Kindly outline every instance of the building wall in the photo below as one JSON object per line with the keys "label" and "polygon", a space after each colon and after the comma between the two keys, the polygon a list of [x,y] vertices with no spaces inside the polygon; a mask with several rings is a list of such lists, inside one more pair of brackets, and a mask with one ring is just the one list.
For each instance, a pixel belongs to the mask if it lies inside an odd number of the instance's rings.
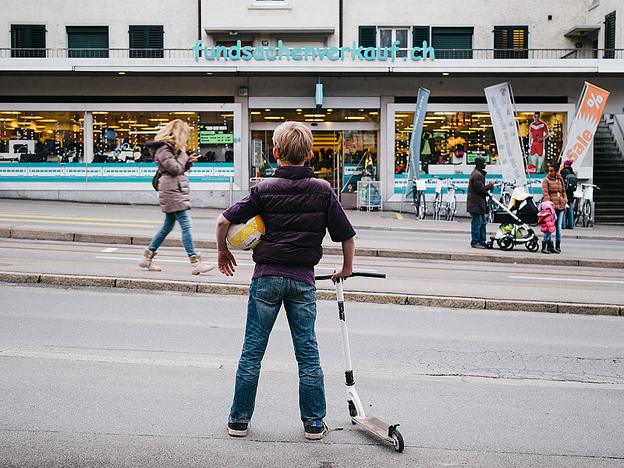
{"label": "building wall", "polygon": [[[618,24],[616,48],[624,48],[624,4],[619,0],[600,0],[596,7],[591,8],[595,0],[566,0],[506,2],[503,9],[499,0],[448,0],[441,9],[439,2],[432,0],[393,0],[391,8],[365,0],[344,0],[344,45],[358,40],[358,25],[401,26],[425,25],[442,26],[475,26],[473,48],[493,48],[492,28],[496,25],[529,25],[529,48],[573,48],[575,40],[563,36],[575,25],[590,24],[602,25],[606,13],[617,10]],[[10,24],[45,24],[47,28],[47,47],[52,48],[67,48],[66,25],[109,25],[110,48],[128,48],[127,26],[131,24],[163,24],[165,28],[165,48],[189,48],[197,36],[198,0],[179,0],[174,3],[134,0],[124,3],[122,8],[111,8],[93,0],[49,0],[43,3],[35,0],[23,0],[19,2],[8,2],[3,8],[3,19],[0,23],[0,48],[10,48]],[[293,29],[334,29],[336,33],[325,38],[326,45],[337,45],[339,24],[339,0],[289,0],[279,1],[229,0],[225,9],[220,0],[201,0],[201,29],[222,28],[233,30],[263,27],[266,32],[265,36],[273,38],[281,34],[270,34],[272,30]],[[603,44],[602,32],[599,44]],[[202,33],[204,39],[210,38]]]}
{"label": "building wall", "polygon": [[190,48],[196,39],[198,26],[197,17],[197,0],[176,0],[176,2],[164,2],[145,0],[118,1],[105,3],[92,0],[48,0],[44,2],[33,0],[3,1],[0,25],[0,48],[9,48],[11,44],[11,24],[46,24],[46,48],[68,48],[66,26],[109,26],[109,47],[127,49],[129,45],[128,25],[164,25],[164,48]]}
{"label": "building wall", "polygon": [[[442,6],[437,0],[393,0],[391,9],[380,5],[371,8],[371,2],[367,0],[345,0],[345,43],[350,44],[358,39],[358,25],[397,26],[474,26],[473,49],[493,49],[493,26],[529,26],[529,48],[574,48],[574,41],[563,36],[574,26],[585,22],[587,0],[518,1],[482,0],[446,0]],[[552,20],[548,20],[548,15],[552,15]]]}
{"label": "building wall", "polygon": [[[603,29],[606,15],[614,11],[616,12],[616,33],[615,38],[616,48],[624,48],[624,3],[620,0],[593,0],[588,10],[587,19],[588,17],[588,24],[600,25]],[[598,36],[599,48],[604,48],[604,32],[602,29]]]}

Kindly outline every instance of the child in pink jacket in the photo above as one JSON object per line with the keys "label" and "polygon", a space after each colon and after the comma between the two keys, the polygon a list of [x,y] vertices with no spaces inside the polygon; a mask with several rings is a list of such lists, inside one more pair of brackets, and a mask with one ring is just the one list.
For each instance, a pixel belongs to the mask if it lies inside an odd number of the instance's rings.
{"label": "child in pink jacket", "polygon": [[553,203],[550,201],[543,201],[540,206],[540,211],[538,215],[538,221],[541,226],[541,230],[544,235],[544,238],[542,244],[542,253],[546,254],[557,253],[554,248],[551,236],[556,230],[556,225],[555,225],[557,217]]}

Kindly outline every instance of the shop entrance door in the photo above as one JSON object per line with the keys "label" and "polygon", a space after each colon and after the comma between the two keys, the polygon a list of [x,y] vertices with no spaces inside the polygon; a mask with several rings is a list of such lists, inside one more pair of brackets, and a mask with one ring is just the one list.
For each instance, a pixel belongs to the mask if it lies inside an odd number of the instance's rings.
{"label": "shop entrance door", "polygon": [[[315,177],[328,181],[341,201],[349,206],[354,206],[358,180],[378,180],[377,157],[377,130],[361,129],[326,129],[318,130],[311,128],[314,140],[312,151],[314,155],[308,164],[314,169]],[[270,129],[252,129],[251,154],[251,176],[254,180],[273,176],[277,165],[272,154],[273,145],[272,140],[272,132],[273,124]]]}
{"label": "shop entrance door", "polygon": [[314,155],[309,164],[314,170],[316,177],[328,181],[338,196],[340,196],[342,187],[341,178],[343,171],[343,164],[342,131],[313,131],[314,144],[312,150]]}

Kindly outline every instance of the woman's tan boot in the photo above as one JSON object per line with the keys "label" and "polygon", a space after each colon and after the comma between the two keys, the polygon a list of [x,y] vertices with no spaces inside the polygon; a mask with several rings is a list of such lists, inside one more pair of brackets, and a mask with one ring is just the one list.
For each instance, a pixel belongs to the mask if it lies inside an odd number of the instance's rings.
{"label": "woman's tan boot", "polygon": [[191,262],[192,268],[192,274],[197,275],[208,272],[214,269],[214,265],[207,264],[203,264],[199,255],[189,256]]}
{"label": "woman's tan boot", "polygon": [[142,268],[144,268],[150,271],[162,271],[161,267],[156,266],[153,259],[157,252],[153,252],[146,248],[143,258],[140,260],[139,265]]}

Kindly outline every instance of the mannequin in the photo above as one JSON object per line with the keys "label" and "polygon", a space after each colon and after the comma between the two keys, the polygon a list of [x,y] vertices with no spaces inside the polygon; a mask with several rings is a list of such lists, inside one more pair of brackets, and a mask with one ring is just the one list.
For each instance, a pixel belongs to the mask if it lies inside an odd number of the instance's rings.
{"label": "mannequin", "polygon": [[539,111],[534,113],[533,121],[529,126],[529,151],[528,164],[529,172],[534,173],[543,173],[545,169],[545,153],[546,141],[548,137],[549,128],[545,122],[541,120],[541,115]]}

